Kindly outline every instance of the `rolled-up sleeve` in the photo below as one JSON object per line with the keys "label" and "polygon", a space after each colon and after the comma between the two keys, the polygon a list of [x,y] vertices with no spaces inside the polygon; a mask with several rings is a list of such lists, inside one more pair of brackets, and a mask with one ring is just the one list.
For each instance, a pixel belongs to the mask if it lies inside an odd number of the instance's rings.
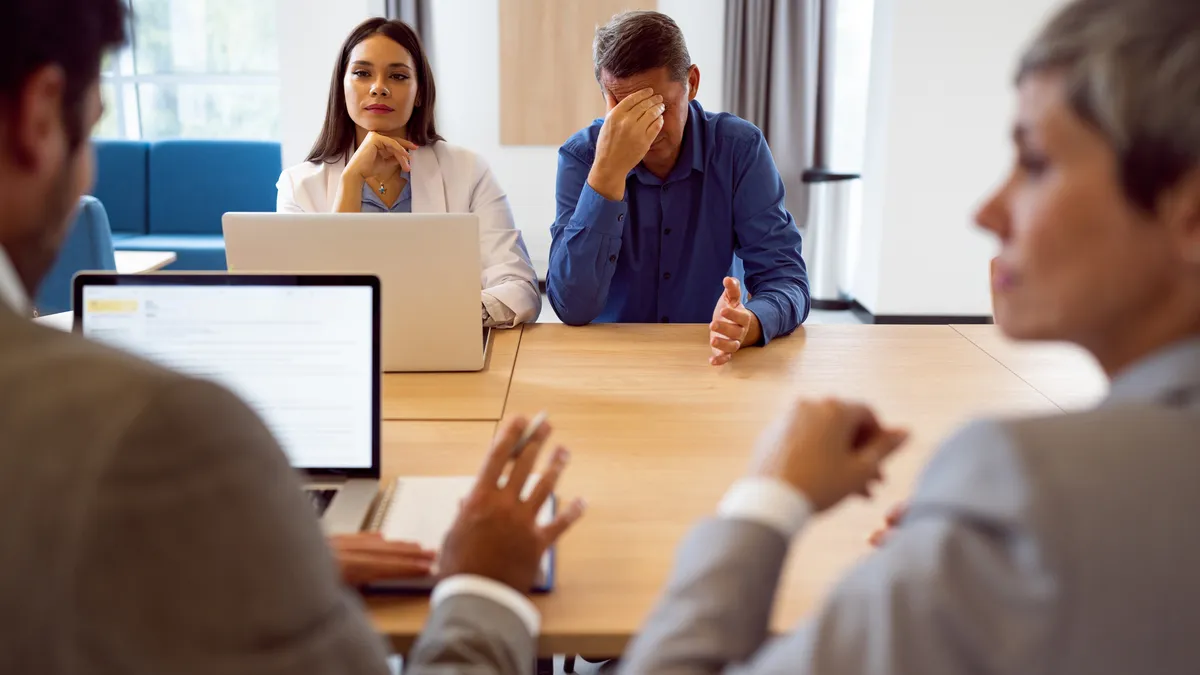
{"label": "rolled-up sleeve", "polygon": [[605,199],[586,183],[591,166],[565,145],[559,152],[556,192],[557,201],[556,218],[551,230],[552,239],[547,277],[547,296],[555,312],[564,323],[571,325],[584,325],[594,320],[604,309],[619,256],[628,208],[625,202]]}
{"label": "rolled-up sleeve", "polygon": [[743,261],[747,289],[752,297],[745,305],[760,319],[764,345],[775,337],[792,333],[807,317],[810,305],[808,277],[802,254],[802,240],[797,224],[784,205],[784,185],[764,137],[759,132],[740,148],[735,158],[735,177],[733,202],[734,226],[738,241],[737,255]]}

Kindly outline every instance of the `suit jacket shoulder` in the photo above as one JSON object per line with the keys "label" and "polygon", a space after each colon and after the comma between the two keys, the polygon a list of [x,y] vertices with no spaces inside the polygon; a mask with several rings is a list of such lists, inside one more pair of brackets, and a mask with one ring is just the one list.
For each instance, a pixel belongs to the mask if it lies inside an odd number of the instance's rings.
{"label": "suit jacket shoulder", "polygon": [[23,619],[18,629],[0,632],[0,672],[229,672],[286,673],[304,663],[310,672],[386,673],[383,652],[354,597],[346,592],[294,472],[261,420],[232,394],[209,382],[187,378],[82,339],[25,322],[0,311],[0,510],[0,538],[34,545],[0,547],[0,605]]}

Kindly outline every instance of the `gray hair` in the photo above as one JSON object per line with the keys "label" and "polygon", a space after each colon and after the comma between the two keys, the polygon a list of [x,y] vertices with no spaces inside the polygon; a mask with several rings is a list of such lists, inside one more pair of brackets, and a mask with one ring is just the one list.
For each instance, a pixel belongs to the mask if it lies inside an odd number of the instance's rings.
{"label": "gray hair", "polygon": [[1033,73],[1058,72],[1064,75],[1067,99],[1074,112],[1100,132],[1117,152],[1123,186],[1128,197],[1139,206],[1153,212],[1162,193],[1200,164],[1200,3],[1196,0],[1075,0],[1055,15],[1030,44],[1018,64],[1017,83]]}
{"label": "gray hair", "polygon": [[599,83],[602,71],[617,79],[623,79],[653,69],[665,67],[673,81],[686,82],[689,69],[692,64],[682,32],[674,20],[662,13],[651,11],[628,11],[615,15],[606,25],[597,27],[593,44],[594,74]]}

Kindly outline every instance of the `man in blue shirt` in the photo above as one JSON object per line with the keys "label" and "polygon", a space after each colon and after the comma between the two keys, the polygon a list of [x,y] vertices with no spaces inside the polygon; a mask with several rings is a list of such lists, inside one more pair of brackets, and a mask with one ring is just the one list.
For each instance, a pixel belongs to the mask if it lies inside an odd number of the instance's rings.
{"label": "man in blue shirt", "polygon": [[[607,102],[608,115],[572,136],[559,150],[556,221],[553,226],[547,289],[551,305],[565,324],[580,325],[592,322],[709,322],[713,365],[726,364],[743,345],[764,345],[774,337],[792,332],[809,314],[809,290],[798,227],[783,205],[784,187],[763,135],[754,125],[732,115],[705,112],[695,99],[700,79],[677,24],[663,13],[638,11],[621,14],[595,32],[594,71]],[[743,301],[742,276],[750,298]]]}

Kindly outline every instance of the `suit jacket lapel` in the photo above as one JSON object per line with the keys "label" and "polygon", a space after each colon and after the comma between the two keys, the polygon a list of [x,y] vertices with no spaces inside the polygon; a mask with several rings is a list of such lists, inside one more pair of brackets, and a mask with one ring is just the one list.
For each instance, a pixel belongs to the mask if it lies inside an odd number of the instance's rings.
{"label": "suit jacket lapel", "polygon": [[345,168],[346,161],[341,159],[338,163],[326,164],[322,167],[326,180],[325,203],[316,207],[315,211],[319,213],[326,213],[332,210],[333,206],[332,202],[336,195],[339,187],[340,180]]}
{"label": "suit jacket lapel", "polygon": [[447,213],[447,208],[443,176],[438,158],[432,147],[426,146],[418,149],[412,153],[411,189],[413,213]]}

